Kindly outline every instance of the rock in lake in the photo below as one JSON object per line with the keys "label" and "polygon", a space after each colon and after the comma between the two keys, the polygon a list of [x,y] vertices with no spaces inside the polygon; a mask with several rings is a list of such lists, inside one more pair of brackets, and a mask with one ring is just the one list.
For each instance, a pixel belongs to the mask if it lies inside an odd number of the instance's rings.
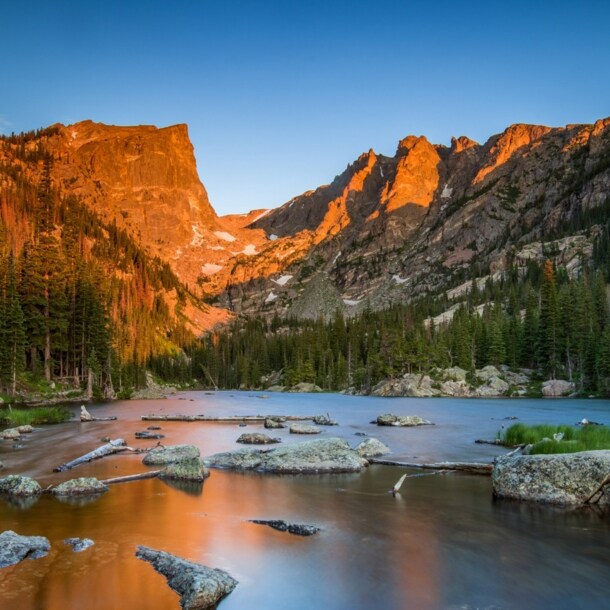
{"label": "rock in lake", "polygon": [[377,417],[375,423],[380,426],[386,426],[409,427],[425,425],[434,425],[433,423],[418,416],[399,416],[391,414],[385,414]]}
{"label": "rock in lake", "polygon": [[80,410],[80,421],[83,422],[88,422],[93,421],[93,418],[86,408],[85,405],[81,405]]}
{"label": "rock in lake", "polygon": [[281,439],[269,437],[268,435],[260,433],[244,433],[235,441],[243,444],[273,444],[281,442]]}
{"label": "rock in lake", "polygon": [[282,532],[287,532],[295,535],[304,536],[310,536],[319,532],[320,528],[311,525],[287,523],[282,520],[261,520],[255,519],[249,521],[252,523],[265,525]]}
{"label": "rock in lake", "polygon": [[21,434],[27,434],[32,433],[34,429],[31,425],[27,424],[26,425],[22,425],[17,427],[17,431]]}
{"label": "rock in lake", "polygon": [[338,425],[338,422],[330,418],[330,416],[320,415],[318,415],[313,418],[313,423],[317,425],[328,426],[333,426]]}
{"label": "rock in lake", "polygon": [[560,397],[569,395],[575,391],[575,384],[570,381],[553,379],[545,381],[542,385],[542,394],[546,397]]}
{"label": "rock in lake", "polygon": [[94,541],[88,538],[79,538],[75,537],[73,538],[68,538],[64,540],[64,543],[72,546],[74,552],[81,552],[94,545]]}
{"label": "rock in lake", "polygon": [[156,571],[165,576],[170,587],[181,596],[181,610],[202,610],[214,606],[234,589],[238,582],[223,570],[210,568],[206,566],[180,558],[169,553],[138,545],[136,553],[137,557],[150,563]]}
{"label": "rock in lake", "polygon": [[20,438],[20,433],[17,428],[10,428],[1,432],[0,435],[4,440],[15,440]]}
{"label": "rock in lake", "polygon": [[15,496],[34,496],[40,494],[42,491],[41,487],[37,481],[29,477],[18,475],[10,475],[1,479],[0,480],[0,493]]}
{"label": "rock in lake", "polygon": [[21,536],[10,530],[0,533],[0,568],[2,568],[16,564],[26,558],[35,559],[45,556],[49,551],[51,546],[49,541],[46,537],[38,536]]}
{"label": "rock in lake", "polygon": [[287,427],[282,422],[272,418],[267,418],[264,423],[264,427],[267,429],[281,429]]}
{"label": "rock in lake", "polygon": [[178,445],[163,447],[155,447],[147,453],[143,460],[143,464],[148,465],[165,465],[178,462],[185,460],[200,457],[199,449],[193,445],[182,444],[184,445]]}
{"label": "rock in lake", "polygon": [[160,479],[166,479],[201,482],[210,476],[209,470],[203,464],[202,460],[198,457],[194,458],[190,458],[168,464],[158,475]]}
{"label": "rock in lake", "polygon": [[329,438],[310,441],[268,449],[258,449],[250,448],[215,454],[204,459],[204,463],[210,467],[240,470],[252,470],[260,472],[289,474],[304,473],[323,473],[358,472],[364,467],[368,465],[367,461],[359,456],[357,452],[351,448],[347,442],[338,438]]}
{"label": "rock in lake", "polygon": [[301,435],[317,434],[321,433],[321,429],[315,426],[306,424],[300,424],[296,423],[291,425],[289,430],[291,434],[303,434]]}
{"label": "rock in lake", "polygon": [[75,496],[99,494],[106,492],[109,489],[107,485],[93,477],[82,477],[66,481],[52,488],[52,493],[58,496]]}
{"label": "rock in lake", "polygon": [[373,438],[367,438],[357,445],[355,449],[361,457],[366,458],[375,457],[390,453],[391,451],[386,445],[377,439]]}
{"label": "rock in lake", "polygon": [[160,439],[165,438],[165,435],[148,431],[139,431],[135,433],[135,438],[137,439],[156,440]]}
{"label": "rock in lake", "polygon": [[[565,454],[531,455],[499,458],[494,466],[492,476],[494,495],[498,497],[568,506],[583,504],[598,488],[610,471],[610,450],[602,450]],[[610,499],[603,493],[598,504],[610,506]]]}

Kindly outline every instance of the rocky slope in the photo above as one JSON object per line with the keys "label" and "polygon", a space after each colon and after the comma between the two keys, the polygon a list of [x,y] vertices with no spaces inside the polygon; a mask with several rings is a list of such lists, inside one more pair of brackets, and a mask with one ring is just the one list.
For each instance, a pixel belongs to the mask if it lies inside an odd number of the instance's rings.
{"label": "rocky slope", "polygon": [[378,308],[428,292],[450,290],[449,299],[459,300],[470,290],[473,265],[481,283],[489,276],[498,278],[510,263],[525,266],[530,259],[540,260],[552,253],[573,274],[591,253],[595,227],[579,234],[575,221],[595,208],[607,209],[610,190],[610,118],[588,125],[571,125],[561,128],[516,124],[480,145],[466,137],[453,138],[450,147],[432,144],[424,137],[409,136],[401,140],[393,157],[365,152],[330,184],[302,194],[278,208],[218,218],[198,177],[193,151],[185,124],[159,129],[151,126],[115,127],[87,121],[70,126],[54,125],[45,142],[54,155],[53,180],[66,192],[74,193],[103,218],[127,230],[152,255],[167,260],[180,279],[222,309],[246,313],[288,313],[301,316],[331,315],[338,306],[351,314],[369,305]]}
{"label": "rocky slope", "polygon": [[541,260],[552,254],[573,274],[590,255],[596,228],[578,233],[578,220],[594,209],[608,206],[610,191],[610,118],[588,125],[570,125],[560,128],[516,124],[481,145],[465,137],[454,138],[450,147],[430,144],[425,138],[410,136],[400,141],[395,157],[385,157],[368,151],[329,184],[295,198],[251,223],[250,228],[263,229],[272,242],[258,255],[245,260],[235,260],[219,302],[243,312],[273,310],[316,316],[342,306],[349,314],[369,305],[378,308],[425,292],[456,289],[451,298],[463,297],[470,287],[471,268],[476,265],[481,283],[494,274],[497,279],[510,263],[525,267],[529,259]]}

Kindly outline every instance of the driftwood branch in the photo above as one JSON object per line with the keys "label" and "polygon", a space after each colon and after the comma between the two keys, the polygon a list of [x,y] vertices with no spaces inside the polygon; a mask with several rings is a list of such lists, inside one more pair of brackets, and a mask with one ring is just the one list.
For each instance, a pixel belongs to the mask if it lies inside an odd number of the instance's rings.
{"label": "driftwood branch", "polygon": [[128,447],[123,439],[116,439],[92,451],[69,462],[59,466],[53,469],[54,472],[63,472],[81,464],[113,454],[125,451],[134,451],[134,448]]}
{"label": "driftwood branch", "polygon": [[500,439],[493,439],[489,440],[483,439],[477,439],[473,442],[476,444],[486,444],[493,445],[506,446],[506,442]]}
{"label": "driftwood branch", "polygon": [[142,421],[180,421],[191,422],[195,421],[204,422],[263,422],[267,419],[277,419],[287,421],[300,421],[313,420],[314,416],[274,415],[254,415],[234,416],[216,417],[201,415],[190,415],[182,414],[164,415],[150,414],[141,416]]}
{"label": "driftwood branch", "polygon": [[[586,499],[584,501],[585,504],[595,504],[599,502],[604,492],[605,487],[610,484],[610,475],[607,475],[602,481],[596,490]],[[600,494],[598,498],[593,503],[592,500],[597,494]]]}
{"label": "driftwood branch", "polygon": [[158,476],[161,470],[156,470],[143,473],[129,475],[107,479],[100,482],[108,485],[113,484],[133,481],[154,478]]}
{"label": "driftwood branch", "polygon": [[426,464],[401,462],[377,458],[370,458],[368,462],[375,464],[434,470],[443,470],[458,471],[481,475],[490,476],[493,468],[493,464],[481,463],[444,462]]}

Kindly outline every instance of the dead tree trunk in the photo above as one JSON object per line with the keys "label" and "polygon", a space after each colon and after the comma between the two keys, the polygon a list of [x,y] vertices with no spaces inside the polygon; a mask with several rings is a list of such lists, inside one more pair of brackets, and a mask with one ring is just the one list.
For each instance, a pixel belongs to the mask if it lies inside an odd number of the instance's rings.
{"label": "dead tree trunk", "polygon": [[69,462],[59,466],[53,469],[54,472],[63,472],[69,470],[78,465],[113,454],[125,451],[134,451],[133,448],[126,446],[126,442],[122,439],[116,439],[92,451]]}

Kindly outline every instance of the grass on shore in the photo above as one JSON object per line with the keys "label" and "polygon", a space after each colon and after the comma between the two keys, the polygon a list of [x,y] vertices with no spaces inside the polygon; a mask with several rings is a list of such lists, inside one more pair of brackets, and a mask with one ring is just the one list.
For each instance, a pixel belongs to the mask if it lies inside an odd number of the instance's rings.
{"label": "grass on shore", "polygon": [[6,425],[13,427],[17,427],[23,425],[36,425],[61,423],[69,419],[71,415],[69,411],[63,407],[53,406],[38,407],[31,408],[3,410],[0,415],[0,420]]}
{"label": "grass on shore", "polygon": [[[539,425],[529,426],[521,423],[517,423],[509,427],[501,438],[509,446],[515,446],[523,444],[533,445],[529,454],[547,454],[570,453],[593,450],[610,449],[610,427],[591,425],[578,427],[563,425]],[[563,438],[559,440],[554,440],[554,434],[563,434]]]}

